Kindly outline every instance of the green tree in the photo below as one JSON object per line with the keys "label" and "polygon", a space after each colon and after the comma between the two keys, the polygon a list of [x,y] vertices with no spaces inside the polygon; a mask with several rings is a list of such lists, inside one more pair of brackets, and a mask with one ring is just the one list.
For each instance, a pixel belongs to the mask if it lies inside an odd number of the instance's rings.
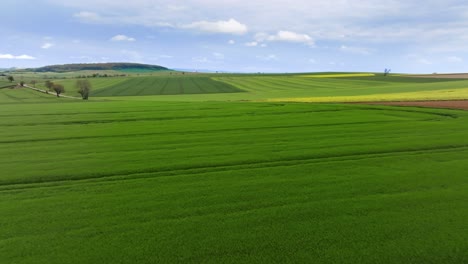
{"label": "green tree", "polygon": [[91,90],[91,84],[88,80],[84,79],[86,80],[77,80],[76,84],[77,90],[78,88],[78,93],[81,95],[83,100],[88,100],[89,94]]}
{"label": "green tree", "polygon": [[49,80],[48,80],[46,81],[45,82],[45,87],[46,87],[50,90],[52,90],[54,85],[54,83]]}
{"label": "green tree", "polygon": [[11,82],[15,81],[14,80],[14,77],[10,75],[6,78]]}
{"label": "green tree", "polygon": [[58,97],[59,97],[61,93],[65,92],[64,86],[60,84],[53,84],[52,89],[56,92],[57,96]]}

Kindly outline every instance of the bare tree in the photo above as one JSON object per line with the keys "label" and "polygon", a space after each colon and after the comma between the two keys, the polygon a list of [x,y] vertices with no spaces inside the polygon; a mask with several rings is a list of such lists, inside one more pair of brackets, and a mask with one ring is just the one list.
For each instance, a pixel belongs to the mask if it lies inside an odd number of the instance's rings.
{"label": "bare tree", "polygon": [[384,76],[387,76],[391,71],[391,69],[387,69],[387,67],[384,71]]}
{"label": "bare tree", "polygon": [[58,97],[59,97],[61,93],[65,92],[64,86],[60,84],[53,84],[52,89],[56,92],[57,96]]}
{"label": "bare tree", "polygon": [[83,100],[88,100],[89,94],[91,90],[91,84],[89,81],[85,79],[86,80],[77,80],[76,84],[77,90],[78,88],[78,93],[81,94]]}
{"label": "bare tree", "polygon": [[30,82],[33,86],[34,88],[37,82],[36,80],[31,80],[31,82]]}

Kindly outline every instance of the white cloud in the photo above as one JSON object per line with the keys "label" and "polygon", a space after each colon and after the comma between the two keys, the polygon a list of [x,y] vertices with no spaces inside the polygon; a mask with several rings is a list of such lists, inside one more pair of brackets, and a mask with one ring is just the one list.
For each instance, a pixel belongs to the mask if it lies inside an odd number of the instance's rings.
{"label": "white cloud", "polygon": [[102,17],[98,14],[93,12],[83,11],[82,12],[76,13],[73,16],[78,19],[84,22],[93,23],[99,23],[104,21]]}
{"label": "white cloud", "polygon": [[110,40],[110,41],[119,42],[121,41],[132,42],[136,41],[136,39],[132,37],[129,37],[125,35],[117,35],[113,37]]}
{"label": "white cloud", "polygon": [[339,49],[340,49],[340,51],[348,53],[352,53],[362,55],[370,55],[371,53],[372,52],[368,49],[363,47],[358,47],[342,45]]}
{"label": "white cloud", "polygon": [[448,57],[447,57],[446,61],[453,63],[459,63],[463,62],[463,59],[459,57],[455,56],[450,56]]}
{"label": "white cloud", "polygon": [[310,46],[314,46],[314,40],[309,35],[305,34],[298,33],[290,31],[281,30],[276,33],[277,34],[271,35],[264,33],[258,33],[254,36],[258,43],[259,42],[263,42],[268,41],[272,42],[275,41],[284,42],[301,43],[306,44]]}
{"label": "white cloud", "polygon": [[212,22],[206,21],[199,21],[184,25],[180,26],[181,28],[198,30],[199,31],[211,33],[222,33],[240,35],[247,33],[248,29],[246,25],[239,22],[234,19],[230,19],[226,21],[221,20],[221,21]]}
{"label": "white cloud", "polygon": [[229,39],[228,44],[233,45],[236,43],[234,40],[230,40]]}
{"label": "white cloud", "polygon": [[[466,19],[468,15],[468,5],[465,1],[457,0],[431,0],[423,2],[417,1],[389,0],[385,1],[375,0],[348,1],[344,0],[295,0],[286,4],[282,1],[258,0],[249,2],[234,0],[188,0],[175,4],[173,0],[83,0],[77,1],[49,0],[49,2],[83,10],[73,15],[84,22],[99,23],[112,23],[151,26],[160,26],[189,25],[194,21],[209,23],[216,23],[210,21],[225,17],[233,17],[251,26],[250,31],[259,32],[275,32],[287,25],[290,32],[303,32],[313,39],[356,39],[389,41],[388,36],[393,36],[405,40],[416,40],[425,31],[417,30],[418,34],[406,34],[416,28],[423,26],[427,29],[434,29],[451,31],[453,26],[446,26],[443,21],[449,20],[461,22],[458,28],[466,28]],[[387,19],[393,22],[387,23],[381,23]]]}
{"label": "white cloud", "polygon": [[[107,24],[130,25],[136,25],[152,27],[175,27],[172,23],[159,19],[160,14],[153,14],[153,13],[138,15],[135,16],[126,14],[126,12],[119,13],[115,13],[103,15],[95,12],[82,11],[73,15],[74,17],[84,23],[99,24]],[[145,11],[142,12],[145,13]]]}
{"label": "white cloud", "polygon": [[256,58],[261,60],[268,61],[275,61],[279,60],[278,56],[274,54],[269,54],[271,55],[261,56],[256,56]]}
{"label": "white cloud", "polygon": [[48,49],[54,46],[55,44],[48,42],[44,43],[41,47],[43,49]]}
{"label": "white cloud", "polygon": [[249,42],[245,43],[245,46],[250,47],[254,47],[258,46],[258,42],[254,41],[253,42]]}
{"label": "white cloud", "polygon": [[17,56],[10,54],[0,54],[0,59],[5,59],[22,60],[35,60],[36,58],[32,56],[28,55],[21,55]]}

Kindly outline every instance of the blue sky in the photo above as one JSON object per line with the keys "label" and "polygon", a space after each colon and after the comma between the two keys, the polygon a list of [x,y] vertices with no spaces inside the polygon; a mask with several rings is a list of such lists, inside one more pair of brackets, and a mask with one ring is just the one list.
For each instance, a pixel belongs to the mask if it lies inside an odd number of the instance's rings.
{"label": "blue sky", "polygon": [[3,0],[0,12],[2,19],[0,26],[0,68],[17,67],[33,67],[54,64],[104,62],[136,62],[161,65],[171,68],[183,68],[243,72],[381,71],[385,68],[392,68],[393,72],[419,73],[446,72],[468,72],[468,5],[467,1],[451,0],[440,1],[364,0],[359,1],[341,0],[293,0],[287,1],[265,0],[248,1],[236,0],[188,0],[184,1],[148,0]]}

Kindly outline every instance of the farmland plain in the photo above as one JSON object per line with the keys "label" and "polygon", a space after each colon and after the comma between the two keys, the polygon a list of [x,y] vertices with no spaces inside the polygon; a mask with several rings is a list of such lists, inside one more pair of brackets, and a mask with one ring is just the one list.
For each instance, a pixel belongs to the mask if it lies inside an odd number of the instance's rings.
{"label": "farmland plain", "polygon": [[[411,79],[400,77],[357,76],[348,78],[314,78],[295,76],[213,76],[213,81],[225,83],[236,90],[232,93],[137,96],[142,86],[133,84],[124,89],[134,91],[133,96],[115,96],[115,88],[128,82],[128,78],[98,78],[92,80],[97,90],[114,96],[93,98],[88,102],[55,97],[25,89],[0,89],[0,150],[0,261],[7,263],[282,263],[289,262],[318,263],[466,263],[468,259],[467,219],[468,183],[466,172],[468,168],[468,111],[391,106],[266,102],[285,98],[376,96],[464,89],[468,81]],[[262,102],[238,102],[249,99]]]}
{"label": "farmland plain", "polygon": [[[274,75],[260,74],[186,74],[171,72],[152,75],[137,75],[121,77],[102,77],[89,79],[93,88],[90,96],[114,100],[143,100],[166,101],[282,101],[309,102],[346,102],[369,101],[410,100],[459,100],[468,98],[468,80],[454,78],[450,79],[431,76],[417,78],[403,75],[384,76],[376,74],[362,73],[331,73],[309,74],[280,74]],[[52,81],[65,85],[66,95],[79,96],[75,87],[76,79],[64,74],[62,79],[58,77]],[[45,88],[42,80],[37,83],[37,88]],[[27,82],[34,78],[27,75],[23,78]]]}

